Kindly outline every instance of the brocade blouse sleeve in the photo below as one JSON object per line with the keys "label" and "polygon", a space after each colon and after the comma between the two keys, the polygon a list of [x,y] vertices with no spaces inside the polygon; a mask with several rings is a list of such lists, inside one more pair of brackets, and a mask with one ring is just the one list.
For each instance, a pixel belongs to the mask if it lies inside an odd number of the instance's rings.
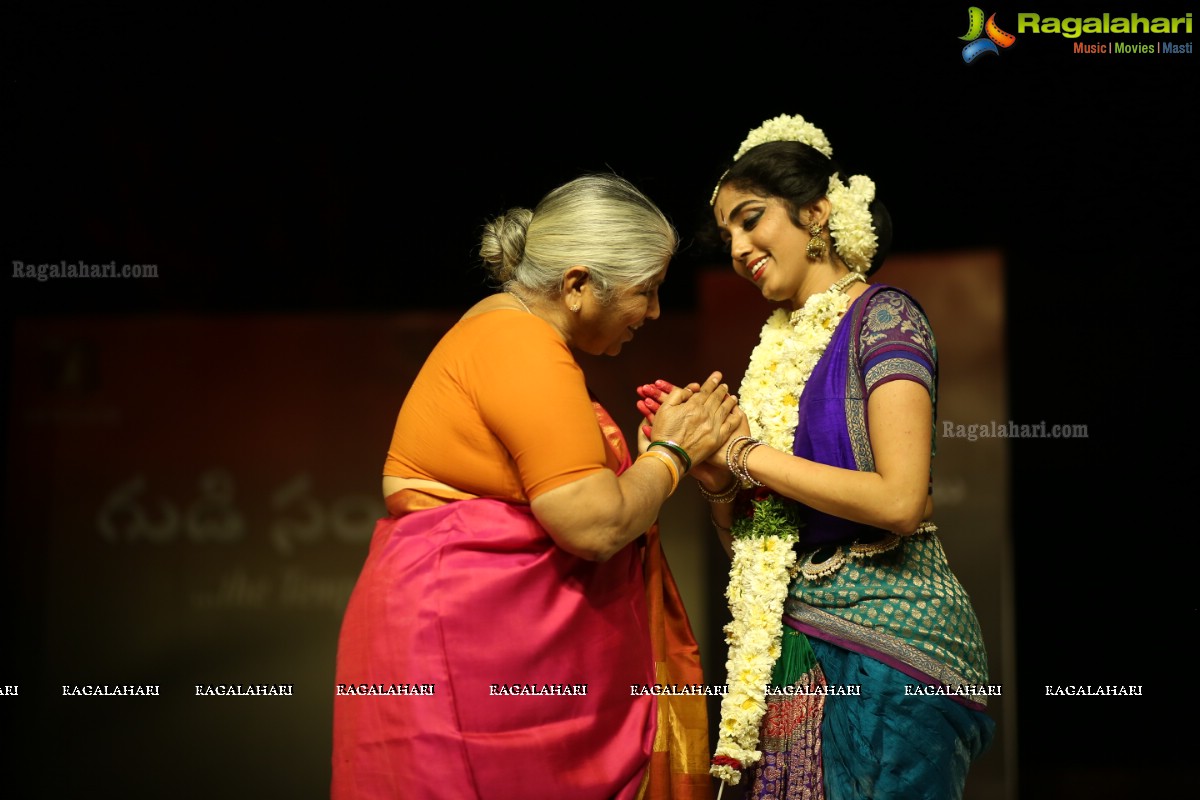
{"label": "brocade blouse sleeve", "polygon": [[894,380],[912,380],[924,385],[936,405],[937,356],[935,339],[927,318],[920,306],[905,293],[889,288],[878,291],[869,300],[859,332],[859,367],[866,398],[878,387]]}

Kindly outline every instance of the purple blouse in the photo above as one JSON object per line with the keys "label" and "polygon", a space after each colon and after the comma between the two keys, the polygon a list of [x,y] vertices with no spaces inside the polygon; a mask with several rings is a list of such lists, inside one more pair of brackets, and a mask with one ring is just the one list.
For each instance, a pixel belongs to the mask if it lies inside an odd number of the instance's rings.
{"label": "purple blouse", "polygon": [[[893,380],[912,380],[921,383],[930,393],[936,421],[937,354],[935,341],[927,317],[915,299],[902,290],[884,285],[874,285],[854,301],[838,325],[828,347],[814,369],[801,395],[793,453],[807,459],[843,468],[871,471],[875,468],[867,428],[867,401],[874,390]],[[801,506],[805,526],[800,533],[800,545],[805,548],[875,538],[887,532]]]}

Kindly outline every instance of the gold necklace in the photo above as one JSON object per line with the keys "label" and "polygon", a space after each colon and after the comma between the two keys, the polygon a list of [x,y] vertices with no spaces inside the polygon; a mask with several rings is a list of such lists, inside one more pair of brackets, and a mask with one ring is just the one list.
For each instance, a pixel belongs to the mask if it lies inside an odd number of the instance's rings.
{"label": "gold necklace", "polygon": [[526,311],[532,315],[533,312],[522,298],[512,290],[506,289],[505,293],[509,294],[515,298]]}
{"label": "gold necklace", "polygon": [[865,277],[860,273],[852,270],[845,276],[834,283],[829,289],[844,292],[853,283],[859,281],[866,282]]}

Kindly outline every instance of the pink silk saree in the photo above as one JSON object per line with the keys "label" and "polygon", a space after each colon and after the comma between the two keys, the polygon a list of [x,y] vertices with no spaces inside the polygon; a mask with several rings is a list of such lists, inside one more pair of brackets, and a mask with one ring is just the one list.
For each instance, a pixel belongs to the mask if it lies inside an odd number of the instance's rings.
{"label": "pink silk saree", "polygon": [[[581,560],[557,547],[526,507],[489,499],[448,501],[403,491],[389,498],[389,517],[378,520],[363,569],[348,604],[339,638],[333,708],[333,800],[380,800],[384,798],[569,798],[583,800],[710,797],[706,712],[703,697],[667,698],[635,694],[634,688],[659,682],[700,683],[698,650],[654,528],[604,563]],[[597,403],[598,419],[613,450],[618,473],[631,463],[623,436]]]}

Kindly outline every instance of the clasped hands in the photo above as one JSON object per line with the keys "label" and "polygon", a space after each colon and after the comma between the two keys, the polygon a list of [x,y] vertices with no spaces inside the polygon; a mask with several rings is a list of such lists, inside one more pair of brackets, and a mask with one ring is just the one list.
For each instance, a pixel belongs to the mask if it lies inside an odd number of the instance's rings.
{"label": "clasped hands", "polygon": [[729,393],[728,386],[721,382],[721,372],[713,372],[703,384],[693,382],[681,387],[664,380],[638,386],[636,390],[641,399],[636,404],[645,421],[638,431],[639,452],[644,452],[652,441],[673,441],[689,452],[692,463],[691,473],[709,492],[717,492],[729,485],[733,477],[724,460],[725,446],[736,436],[749,434],[748,420],[737,404],[737,397]]}

